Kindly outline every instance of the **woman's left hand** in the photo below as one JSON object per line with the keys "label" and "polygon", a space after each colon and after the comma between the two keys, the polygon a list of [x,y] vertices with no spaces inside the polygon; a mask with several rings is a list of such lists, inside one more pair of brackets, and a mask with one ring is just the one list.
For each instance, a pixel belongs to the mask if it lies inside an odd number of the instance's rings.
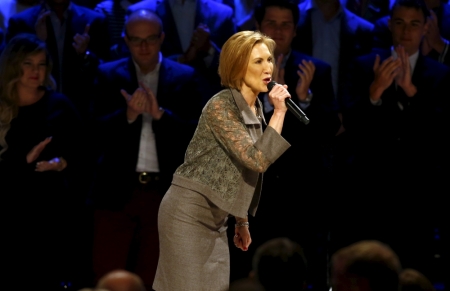
{"label": "woman's left hand", "polygon": [[250,245],[252,241],[249,230],[249,227],[245,226],[239,226],[235,227],[235,235],[233,239],[234,245],[244,251],[247,251],[249,246]]}
{"label": "woman's left hand", "polygon": [[62,158],[53,158],[52,160],[48,161],[41,161],[37,163],[36,162],[36,167],[35,171],[39,172],[52,171],[61,171],[65,169],[67,165],[67,162]]}

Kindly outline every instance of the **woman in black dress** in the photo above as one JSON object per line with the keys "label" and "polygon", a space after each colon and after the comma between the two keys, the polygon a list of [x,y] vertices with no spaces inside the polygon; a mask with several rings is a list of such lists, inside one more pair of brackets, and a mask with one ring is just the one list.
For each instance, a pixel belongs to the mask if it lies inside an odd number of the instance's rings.
{"label": "woman in black dress", "polygon": [[34,35],[22,34],[10,39],[0,58],[0,179],[4,233],[3,237],[6,244],[1,258],[8,266],[7,276],[10,281],[14,275],[36,287],[45,287],[50,290],[56,289],[66,268],[63,261],[70,261],[66,256],[69,252],[65,237],[70,231],[69,220],[72,213],[67,182],[75,161],[77,135],[76,130],[79,126],[80,119],[72,104],[67,97],[52,90],[55,84],[50,74],[52,63],[44,43]]}

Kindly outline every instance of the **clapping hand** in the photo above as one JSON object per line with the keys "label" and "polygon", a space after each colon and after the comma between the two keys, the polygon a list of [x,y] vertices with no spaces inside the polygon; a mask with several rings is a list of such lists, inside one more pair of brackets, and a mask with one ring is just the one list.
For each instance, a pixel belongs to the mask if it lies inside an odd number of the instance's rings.
{"label": "clapping hand", "polygon": [[297,83],[296,89],[296,93],[300,101],[304,101],[307,99],[310,86],[311,82],[312,82],[315,71],[315,66],[313,62],[311,61],[302,60],[302,62],[298,65],[299,69],[297,72],[299,79]]}
{"label": "clapping hand", "polygon": [[407,96],[411,97],[415,95],[417,91],[416,87],[413,85],[411,77],[412,77],[410,64],[409,60],[409,56],[408,54],[402,46],[397,46],[395,49],[399,59],[401,60],[401,64],[400,69],[396,75],[395,78],[396,84],[402,88],[406,94]]}
{"label": "clapping hand", "polygon": [[83,34],[76,34],[73,39],[74,41],[72,44],[72,45],[77,53],[77,54],[81,55],[86,53],[89,43],[90,39],[89,32],[90,28],[90,24],[86,24]]}
{"label": "clapping hand", "polygon": [[430,10],[430,15],[427,20],[428,28],[423,40],[421,52],[427,56],[432,49],[436,50],[440,55],[444,49],[445,43],[441,36],[438,24],[438,19],[436,13],[432,10]]}
{"label": "clapping hand", "polygon": [[163,113],[163,112],[159,107],[156,97],[150,89],[141,82],[139,83],[140,87],[136,89],[132,95],[128,94],[125,90],[121,90],[121,94],[125,99],[127,103],[127,118],[133,121],[141,114],[145,112],[148,113],[156,120],[160,119]]}
{"label": "clapping hand", "polygon": [[384,91],[391,85],[395,78],[399,73],[401,65],[401,58],[394,59],[392,56],[386,59],[380,64],[380,57],[381,56],[377,55],[374,64],[373,68],[374,74],[374,80],[370,87],[370,99],[376,102],[380,99]]}
{"label": "clapping hand", "polygon": [[37,20],[35,24],[35,28],[36,34],[39,39],[43,41],[46,41],[47,37],[47,29],[46,20],[48,16],[49,16],[51,12],[50,11],[45,9],[46,8],[42,8],[38,16]]}

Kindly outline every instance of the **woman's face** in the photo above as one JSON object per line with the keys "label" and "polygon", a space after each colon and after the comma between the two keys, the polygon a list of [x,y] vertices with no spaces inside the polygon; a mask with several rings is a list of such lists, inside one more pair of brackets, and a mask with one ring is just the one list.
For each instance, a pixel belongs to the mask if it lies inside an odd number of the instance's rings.
{"label": "woman's face", "polygon": [[267,46],[263,43],[257,43],[253,48],[250,56],[249,61],[246,72],[243,79],[242,90],[250,90],[257,95],[261,92],[268,92],[267,85],[271,80],[271,77],[273,69],[273,63],[272,56]]}
{"label": "woman's face", "polygon": [[19,81],[18,85],[23,87],[30,88],[34,88],[36,89],[44,83],[47,67],[46,60],[46,56],[45,52],[39,52],[39,53],[28,55],[24,60],[21,65],[22,71],[22,75]]}

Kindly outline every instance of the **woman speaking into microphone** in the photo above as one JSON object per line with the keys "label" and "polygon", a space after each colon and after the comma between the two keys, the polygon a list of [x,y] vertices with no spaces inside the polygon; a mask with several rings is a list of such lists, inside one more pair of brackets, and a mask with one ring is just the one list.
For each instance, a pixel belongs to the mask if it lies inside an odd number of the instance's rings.
{"label": "woman speaking into microphone", "polygon": [[230,264],[227,233],[228,217],[235,216],[235,235],[233,240],[236,247],[246,251],[251,243],[247,213],[255,215],[259,200],[262,183],[262,173],[291,146],[281,135],[284,120],[287,109],[285,99],[290,97],[285,85],[275,85],[269,94],[274,106],[274,111],[264,131],[262,125],[264,121],[261,103],[257,97],[259,93],[268,91],[267,86],[272,79],[274,68],[274,52],[275,43],[272,39],[256,31],[241,31],[229,38],[223,46],[220,56],[218,72],[224,89],[212,97],[204,107],[195,133],[187,149],[184,162],[174,173],[172,184],[166,193],[159,208],[158,225],[160,244],[160,256],[153,288],[157,291],[190,290],[211,290],[224,291],[229,289]]}

